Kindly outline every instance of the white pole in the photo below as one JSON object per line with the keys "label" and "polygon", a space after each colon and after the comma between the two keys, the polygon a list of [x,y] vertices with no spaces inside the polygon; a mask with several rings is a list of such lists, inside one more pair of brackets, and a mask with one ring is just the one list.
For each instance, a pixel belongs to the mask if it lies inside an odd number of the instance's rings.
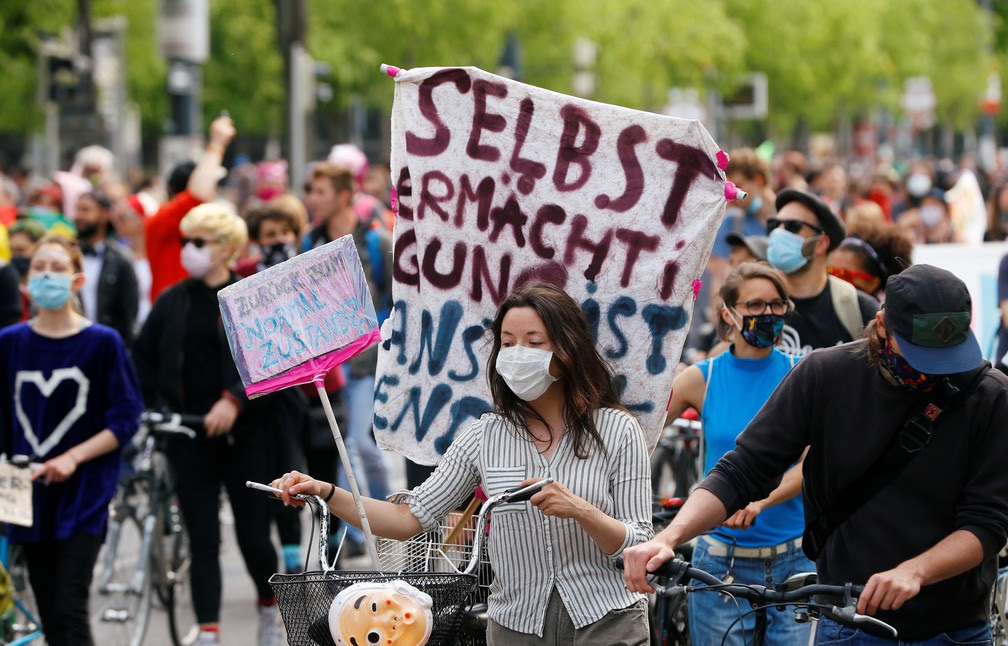
{"label": "white pole", "polygon": [[349,482],[351,493],[353,497],[365,536],[365,544],[372,561],[373,569],[378,570],[380,569],[376,547],[361,495],[359,491],[346,448],[322,379],[314,380],[315,385],[341,457],[341,461]]}

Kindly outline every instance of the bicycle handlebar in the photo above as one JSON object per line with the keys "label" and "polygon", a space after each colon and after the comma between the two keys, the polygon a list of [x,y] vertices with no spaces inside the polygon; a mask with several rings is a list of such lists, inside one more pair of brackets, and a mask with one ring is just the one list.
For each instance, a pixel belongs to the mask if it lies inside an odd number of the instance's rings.
{"label": "bicycle handlebar", "polygon": [[156,434],[175,435],[182,435],[194,440],[199,434],[189,426],[201,426],[203,422],[203,416],[190,414],[182,414],[150,410],[141,413],[140,422]]}
{"label": "bicycle handlebar", "polygon": [[9,457],[4,454],[0,454],[0,462],[6,462],[17,468],[28,469],[33,474],[44,467],[44,463],[32,461],[30,456],[22,454],[13,455]]}
{"label": "bicycle handlebar", "polygon": [[[874,617],[857,613],[855,600],[864,591],[864,586],[850,583],[840,585],[815,583],[795,586],[786,582],[778,589],[756,584],[739,584],[727,583],[706,571],[693,567],[685,560],[675,556],[651,573],[654,577],[670,579],[675,583],[671,586],[654,585],[656,593],[668,595],[676,587],[686,592],[693,592],[704,589],[684,585],[685,581],[695,580],[730,596],[743,598],[757,605],[782,605],[812,601],[815,596],[839,597],[843,599],[843,606],[823,604],[829,611],[843,620],[855,624],[868,624],[890,632],[895,639],[898,635],[894,627]],[[623,569],[623,558],[615,558],[616,568]]]}

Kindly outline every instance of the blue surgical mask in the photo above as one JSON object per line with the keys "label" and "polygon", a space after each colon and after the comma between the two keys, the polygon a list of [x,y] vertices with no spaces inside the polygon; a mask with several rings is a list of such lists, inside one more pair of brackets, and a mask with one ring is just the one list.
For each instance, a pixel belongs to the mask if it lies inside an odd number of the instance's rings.
{"label": "blue surgical mask", "polygon": [[779,226],[770,233],[767,251],[767,260],[775,267],[786,274],[790,274],[804,267],[810,259],[803,254],[803,247],[806,239],[800,235],[788,231]]}
{"label": "blue surgical mask", "polygon": [[760,196],[756,196],[751,200],[750,204],[746,210],[746,214],[749,216],[755,216],[759,212],[763,205],[763,201]]}
{"label": "blue surgical mask", "polygon": [[44,309],[55,310],[62,308],[72,295],[71,287],[73,276],[68,274],[45,272],[31,275],[28,281],[28,288],[31,299],[35,304]]}

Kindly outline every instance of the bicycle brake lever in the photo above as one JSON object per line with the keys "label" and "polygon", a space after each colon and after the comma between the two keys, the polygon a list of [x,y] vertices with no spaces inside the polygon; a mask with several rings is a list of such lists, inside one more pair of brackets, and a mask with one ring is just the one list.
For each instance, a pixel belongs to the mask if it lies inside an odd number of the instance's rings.
{"label": "bicycle brake lever", "polygon": [[872,616],[858,614],[855,608],[849,606],[842,608],[833,606],[831,610],[838,616],[844,620],[857,624],[868,624],[885,630],[891,633],[894,639],[898,638],[898,632],[894,627]]}
{"label": "bicycle brake lever", "polygon": [[535,482],[522,488],[504,492],[500,497],[501,502],[522,502],[529,499],[546,485],[554,482],[554,478],[546,478],[546,479]]}

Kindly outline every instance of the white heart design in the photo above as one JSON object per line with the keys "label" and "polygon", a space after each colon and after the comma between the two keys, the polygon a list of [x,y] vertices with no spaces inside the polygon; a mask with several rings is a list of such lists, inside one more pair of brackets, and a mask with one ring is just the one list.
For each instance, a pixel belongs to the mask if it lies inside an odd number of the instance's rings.
{"label": "white heart design", "polygon": [[[78,367],[55,369],[49,379],[45,379],[41,371],[20,371],[16,373],[14,398],[17,417],[24,431],[25,435],[37,458],[41,459],[60,442],[71,427],[86,412],[86,404],[89,388],[89,380]],[[75,404],[47,438],[41,443],[22,406],[21,395],[22,386],[26,383],[34,383],[45,398],[50,397],[60,383],[67,380],[76,381],[79,387]]]}

